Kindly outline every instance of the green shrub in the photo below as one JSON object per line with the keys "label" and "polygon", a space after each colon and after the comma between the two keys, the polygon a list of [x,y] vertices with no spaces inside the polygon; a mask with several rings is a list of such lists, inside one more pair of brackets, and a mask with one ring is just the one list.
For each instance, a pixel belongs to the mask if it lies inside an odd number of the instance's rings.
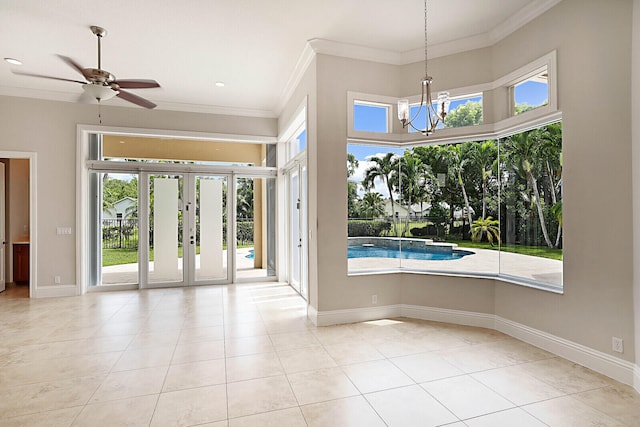
{"label": "green shrub", "polygon": [[348,220],[348,237],[379,237],[383,232],[387,232],[391,230],[391,222],[387,221],[356,220]]}

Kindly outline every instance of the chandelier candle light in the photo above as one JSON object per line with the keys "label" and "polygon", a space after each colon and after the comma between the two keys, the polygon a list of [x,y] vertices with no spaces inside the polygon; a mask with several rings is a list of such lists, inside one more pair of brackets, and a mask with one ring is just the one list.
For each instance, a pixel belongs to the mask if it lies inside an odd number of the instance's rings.
{"label": "chandelier candle light", "polygon": [[[437,103],[434,107],[431,92],[431,86],[433,79],[428,73],[428,53],[427,20],[427,0],[424,0],[424,46],[425,68],[425,76],[421,83],[421,99],[419,108],[414,117],[410,119],[410,105],[408,99],[402,99],[398,100],[398,119],[402,122],[403,128],[409,126],[424,135],[429,135],[433,133],[440,122],[444,122],[446,116],[450,105],[449,92],[438,92]],[[425,129],[418,129],[412,123],[421,113],[424,107],[426,111],[426,120]]]}

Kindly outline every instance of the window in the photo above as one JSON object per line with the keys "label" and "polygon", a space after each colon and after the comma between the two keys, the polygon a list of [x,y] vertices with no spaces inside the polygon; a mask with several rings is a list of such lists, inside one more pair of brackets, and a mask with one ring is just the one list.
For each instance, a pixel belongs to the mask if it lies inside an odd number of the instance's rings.
{"label": "window", "polygon": [[226,166],[276,166],[269,159],[271,151],[276,149],[272,144],[247,143],[194,140],[171,138],[161,138],[115,135],[102,135],[101,151],[95,159],[108,161],[121,162],[169,163],[189,165]]}
{"label": "window", "polygon": [[425,145],[404,149],[352,144],[348,145],[349,273],[397,269],[499,277],[536,286],[557,289],[562,288],[562,130],[560,122],[494,140],[476,141],[445,145]]}
{"label": "window", "polygon": [[295,135],[289,142],[288,153],[288,159],[291,159],[301,152],[305,150],[307,145],[306,130],[304,127],[299,131]]}
{"label": "window", "polygon": [[353,105],[353,126],[355,131],[362,131],[382,133],[389,133],[389,122],[390,106],[385,104],[380,104],[361,101],[355,101]]}
{"label": "window", "polygon": [[[477,125],[482,124],[482,94],[473,94],[452,98],[448,113],[444,122],[438,124],[437,129],[446,128],[451,128]],[[416,128],[423,129],[426,127],[426,110],[424,106],[421,112],[419,104],[415,104],[410,107],[410,114],[412,118],[420,112],[420,114],[413,123]],[[418,132],[412,128],[409,128],[409,132]]]}
{"label": "window", "polygon": [[512,100],[511,104],[513,107],[512,115],[517,115],[547,105],[549,100],[548,79],[548,73],[546,67],[541,71],[537,71],[534,75],[523,80],[517,83],[511,88]]}

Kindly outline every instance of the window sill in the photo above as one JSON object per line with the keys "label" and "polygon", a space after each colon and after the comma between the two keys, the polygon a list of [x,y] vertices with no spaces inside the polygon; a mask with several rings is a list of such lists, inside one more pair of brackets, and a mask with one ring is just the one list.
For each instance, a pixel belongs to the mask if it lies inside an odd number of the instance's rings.
{"label": "window sill", "polygon": [[548,283],[534,281],[512,276],[495,274],[467,273],[460,273],[437,271],[432,271],[399,268],[395,269],[388,269],[357,271],[352,271],[347,273],[348,277],[390,274],[415,274],[435,276],[442,276],[462,278],[481,279],[490,279],[509,284],[521,286],[562,295],[564,294],[564,287]]}

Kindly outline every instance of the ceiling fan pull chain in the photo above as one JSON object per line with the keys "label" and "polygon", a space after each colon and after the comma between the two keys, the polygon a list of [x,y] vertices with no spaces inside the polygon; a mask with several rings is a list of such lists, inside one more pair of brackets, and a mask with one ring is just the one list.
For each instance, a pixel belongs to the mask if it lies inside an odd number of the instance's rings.
{"label": "ceiling fan pull chain", "polygon": [[99,124],[102,125],[101,110],[101,103],[99,98],[97,99],[98,105],[98,112]]}

